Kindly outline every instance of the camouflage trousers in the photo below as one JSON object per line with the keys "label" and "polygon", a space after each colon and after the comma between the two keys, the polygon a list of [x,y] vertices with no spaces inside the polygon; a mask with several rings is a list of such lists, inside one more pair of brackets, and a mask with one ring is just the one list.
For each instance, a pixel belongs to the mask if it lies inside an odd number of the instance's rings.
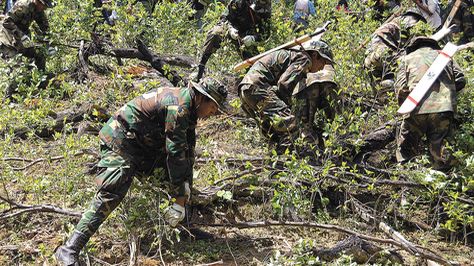
{"label": "camouflage trousers", "polygon": [[[76,226],[76,230],[86,235],[91,236],[97,231],[99,227],[106,219],[109,215],[120,203],[124,198],[132,183],[134,176],[141,174],[150,174],[153,168],[143,169],[135,163],[125,154],[120,154],[101,141],[100,151],[101,153],[101,159],[98,164],[99,172],[95,179],[97,187],[97,191],[92,201],[89,206],[83,214],[80,221]],[[161,172],[166,174],[166,171]]]}
{"label": "camouflage trousers", "polygon": [[394,60],[391,54],[392,50],[384,43],[380,37],[375,36],[372,40],[368,47],[366,51],[366,57],[364,61],[364,67],[369,70],[374,79],[377,80],[385,79],[389,78],[393,78],[394,74],[393,63],[394,65]]}
{"label": "camouflage trousers", "polygon": [[[459,41],[459,44],[464,44],[474,40],[474,15],[468,6],[464,6],[460,16],[462,16],[461,21],[455,21],[455,24],[460,25],[462,33],[462,35]],[[473,8],[472,6],[471,9]]]}
{"label": "camouflage trousers", "polygon": [[242,108],[246,114],[255,119],[259,124],[262,134],[267,137],[276,142],[280,142],[284,138],[292,134],[295,129],[294,122],[294,117],[291,112],[291,107],[287,105],[284,101],[277,96],[277,91],[276,87],[270,87],[261,88],[257,86],[249,84],[244,84],[239,89],[239,93],[242,103]]}
{"label": "camouflage trousers", "polygon": [[229,34],[229,24],[225,22],[220,22],[210,30],[207,35],[202,51],[202,55],[200,61],[200,65],[205,65],[213,53],[215,53],[221,46],[222,41],[223,42],[224,38],[228,38],[232,42],[236,49],[239,53],[242,59],[246,59],[250,58],[258,53],[256,46],[250,47],[242,47],[239,41],[231,38]]}
{"label": "camouflage trousers", "polygon": [[397,136],[397,144],[396,157],[398,162],[405,162],[411,159],[415,156],[419,154],[421,141],[425,135],[429,144],[429,150],[435,166],[442,167],[449,163],[446,154],[443,150],[443,142],[450,132],[453,116],[453,112],[441,112],[443,113],[421,114],[413,115],[403,120]]}

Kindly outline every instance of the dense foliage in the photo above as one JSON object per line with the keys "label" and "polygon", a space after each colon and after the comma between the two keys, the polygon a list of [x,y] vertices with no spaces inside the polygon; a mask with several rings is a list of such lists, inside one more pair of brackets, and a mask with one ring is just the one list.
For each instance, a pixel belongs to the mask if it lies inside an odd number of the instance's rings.
{"label": "dense foliage", "polygon": [[[238,207],[248,220],[283,219],[341,223],[359,229],[346,207],[331,209],[331,199],[326,196],[327,191],[378,194],[381,206],[374,205],[382,217],[397,214],[406,217],[413,217],[432,226],[426,235],[441,235],[445,245],[450,241],[472,245],[474,222],[474,206],[470,203],[474,194],[474,129],[473,52],[464,51],[455,56],[468,81],[468,85],[459,95],[457,127],[448,144],[458,164],[448,175],[431,169],[426,151],[413,162],[398,166],[394,161],[394,143],[370,156],[375,168],[389,172],[389,180],[406,179],[424,184],[423,188],[407,188],[393,189],[374,184],[382,174],[370,168],[362,168],[353,162],[353,148],[363,144],[362,136],[391,120],[399,120],[394,92],[371,86],[368,75],[363,69],[364,49],[357,49],[381,23],[373,18],[373,11],[360,1],[350,1],[352,14],[335,11],[336,0],[320,0],[316,2],[317,16],[311,18],[309,31],[329,20],[333,22],[323,39],[329,43],[334,54],[339,88],[338,113],[333,121],[325,123],[325,151],[318,154],[321,164],[315,167],[310,160],[289,152],[279,157],[259,136],[257,127],[243,118],[234,87],[231,114],[200,123],[197,155],[201,161],[196,164],[196,188],[201,189],[236,175],[250,183],[250,193],[261,193],[259,186],[269,175],[273,180],[270,198],[262,197],[261,202]],[[199,31],[195,21],[189,19],[193,11],[185,1],[173,3],[167,1],[158,4],[152,14],[139,1],[114,1],[108,7],[117,11],[119,19],[114,27],[102,23],[100,10],[93,7],[93,1],[57,0],[55,7],[47,11],[51,26],[49,41],[43,48],[48,55],[47,72],[56,75],[46,89],[38,90],[37,86],[47,75],[27,66],[17,67],[8,77],[4,71],[12,62],[0,62],[0,87],[4,88],[14,78],[21,84],[12,101],[7,100],[0,109],[0,158],[47,159],[22,169],[32,161],[0,160],[0,194],[17,202],[27,204],[53,204],[66,209],[84,210],[95,191],[93,175],[87,172],[96,159],[93,155],[77,155],[83,150],[97,150],[98,139],[95,133],[101,124],[102,109],[112,113],[125,102],[159,84],[156,80],[137,86],[140,77],[129,71],[136,65],[145,63],[135,60],[124,60],[122,66],[111,56],[95,56],[90,59],[98,68],[92,68],[86,80],[78,80],[75,75],[78,70],[77,48],[81,42],[91,42],[91,31],[109,37],[111,46],[123,48],[136,47],[136,38],[141,38],[155,53],[187,55],[197,59],[208,30],[217,22],[226,5],[214,0],[203,19],[203,29]],[[164,224],[160,211],[166,207],[169,199],[161,182],[152,176],[135,181],[124,203],[115,211],[88,245],[87,250],[94,262],[126,263],[129,258],[129,241],[138,241],[143,263],[164,257],[165,261],[182,263],[212,262],[232,253],[232,249],[238,249],[239,241],[214,243],[208,246],[199,242],[173,245],[181,240],[175,231]],[[0,264],[51,262],[53,250],[72,231],[76,218],[27,213],[12,219],[0,221]],[[288,238],[302,238],[295,245],[295,252],[289,255],[277,252],[253,261],[241,258],[243,264],[305,265],[322,263],[305,251],[317,242],[312,232],[290,230]],[[297,36],[291,29],[292,4],[279,0],[273,2],[271,37],[257,48],[264,52]],[[244,74],[232,72],[232,66],[240,60],[231,43],[227,41],[208,63],[208,75],[230,80]],[[49,138],[42,138],[30,129],[47,128],[55,124],[54,114],[63,110],[80,108],[86,102],[94,105],[81,123],[70,122]],[[217,193],[219,206],[226,211],[233,209],[222,206],[235,204],[233,187],[225,186]],[[250,160],[238,166],[227,164],[225,158],[248,158],[253,156],[266,157],[266,164],[260,165]],[[463,258],[462,250],[450,250],[452,258]],[[78,128],[91,127],[93,134],[78,134]],[[174,67],[186,78],[192,70]],[[9,203],[0,201],[0,211],[10,209]],[[362,178],[370,178],[366,186],[356,186]],[[338,263],[351,263],[351,257],[342,257]],[[5,245],[18,246],[15,250],[1,249]],[[337,182],[328,178],[328,174],[346,182]],[[25,136],[18,138],[18,132],[27,130]],[[403,230],[403,223],[391,220]],[[411,240],[418,240],[415,233]],[[421,237],[418,242],[428,241]]]}

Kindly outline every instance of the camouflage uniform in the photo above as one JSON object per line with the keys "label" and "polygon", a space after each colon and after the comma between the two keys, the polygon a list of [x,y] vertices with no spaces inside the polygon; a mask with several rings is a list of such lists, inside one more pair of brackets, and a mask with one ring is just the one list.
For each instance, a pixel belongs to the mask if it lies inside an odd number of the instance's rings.
{"label": "camouflage uniform", "polygon": [[0,53],[3,58],[10,58],[18,53],[22,53],[24,56],[35,59],[35,62],[40,69],[44,69],[45,65],[44,58],[40,58],[40,55],[35,52],[33,47],[23,43],[23,40],[27,39],[30,32],[29,28],[32,22],[35,21],[42,32],[47,32],[49,29],[49,24],[46,16],[44,12],[36,11],[36,7],[35,0],[18,0],[10,12],[5,16],[1,22],[0,33]]}
{"label": "camouflage uniform", "polygon": [[[255,46],[242,47],[241,39],[247,36],[253,36],[257,42],[262,40],[264,35],[269,33],[269,26],[271,15],[271,1],[261,0],[254,3],[255,7],[251,8],[252,4],[249,0],[231,0],[217,25],[215,26],[208,32],[204,46],[202,50],[202,54],[199,65],[200,65],[200,74],[197,75],[199,79],[202,75],[203,70],[204,72],[204,67],[211,56],[214,53],[219,49],[224,38],[228,37],[234,44],[240,52],[241,59],[247,59],[257,54],[258,52]],[[229,30],[232,28],[238,30],[238,40],[235,40],[230,37]]]}
{"label": "camouflage uniform", "polygon": [[[404,162],[409,160],[419,153],[421,139],[425,134],[430,144],[430,153],[435,163],[436,167],[442,168],[446,166],[448,162],[443,154],[443,142],[450,131],[453,116],[456,110],[456,93],[465,86],[465,81],[464,76],[457,65],[454,63],[450,63],[432,86],[423,100],[415,110],[405,117],[401,125],[397,138],[397,149],[396,153],[397,161]],[[438,55],[438,47],[433,46],[429,47],[424,46],[413,51],[407,51],[407,55],[400,58],[400,62],[395,85],[398,97],[399,104],[401,105],[422,77]]]}
{"label": "camouflage uniform", "polygon": [[101,170],[96,179],[98,191],[89,207],[84,213],[82,219],[76,227],[76,230],[86,235],[91,236],[106,218],[118,205],[122,201],[130,186],[134,175],[141,174],[150,174],[156,167],[165,169],[172,187],[172,195],[176,197],[185,196],[187,184],[192,186],[192,169],[194,161],[194,149],[196,140],[195,131],[197,120],[196,107],[194,103],[195,94],[193,90],[188,88],[179,88],[163,87],[151,91],[129,102],[116,112],[101,130],[99,134],[101,141],[101,159],[98,166]]}
{"label": "camouflage uniform", "polygon": [[458,25],[459,29],[462,34],[458,44],[464,44],[474,40],[474,16],[473,12],[474,6],[473,0],[463,0],[459,9],[454,18],[452,23]]}
{"label": "camouflage uniform", "polygon": [[252,66],[239,85],[239,95],[242,101],[242,107],[247,114],[256,119],[260,124],[262,132],[265,136],[276,138],[274,140],[278,141],[280,137],[294,130],[294,117],[291,113],[290,107],[290,103],[293,90],[298,82],[305,77],[312,65],[311,58],[307,52],[289,49],[282,49],[269,54],[259,60]]}
{"label": "camouflage uniform", "polygon": [[315,73],[308,73],[306,78],[299,83],[294,93],[294,107],[295,123],[305,141],[315,143],[321,146],[323,142],[322,137],[323,118],[316,115],[324,113],[327,119],[333,119],[335,114],[331,101],[336,99],[336,90],[338,86],[335,80],[335,71],[332,64],[326,64],[323,69]]}
{"label": "camouflage uniform", "polygon": [[409,34],[409,29],[416,25],[422,19],[421,15],[417,15],[412,13],[407,12],[401,16],[395,18],[388,23],[382,25],[374,33],[366,51],[366,57],[364,63],[365,68],[371,71],[372,76],[377,80],[382,79],[392,79],[394,74],[393,74],[396,57],[396,53],[404,46]]}
{"label": "camouflage uniform", "polygon": [[[19,54],[34,60],[37,67],[41,70],[45,70],[46,62],[44,55],[35,49],[31,44],[25,43],[30,33],[29,28],[32,22],[35,21],[43,33],[47,32],[49,29],[49,24],[44,11],[37,11],[36,8],[35,0],[18,0],[13,7],[0,21],[0,57],[5,60],[8,60],[9,68],[6,74],[11,77],[17,77],[21,76],[21,73],[16,74],[16,72],[21,72],[20,63],[13,58]],[[13,79],[6,91],[6,97],[10,97],[12,93],[17,87],[17,82]]]}

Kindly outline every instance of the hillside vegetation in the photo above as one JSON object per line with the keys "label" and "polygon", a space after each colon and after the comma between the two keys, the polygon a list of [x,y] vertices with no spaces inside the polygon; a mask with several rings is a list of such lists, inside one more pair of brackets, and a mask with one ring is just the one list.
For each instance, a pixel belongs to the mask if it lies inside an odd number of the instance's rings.
{"label": "hillside vegetation", "polygon": [[[338,86],[338,112],[334,120],[324,125],[325,150],[304,158],[290,151],[279,156],[259,133],[257,125],[241,111],[236,86],[244,74],[232,72],[232,67],[241,60],[229,41],[209,60],[207,75],[223,80],[229,88],[229,109],[227,113],[199,122],[192,215],[186,223],[213,234],[213,240],[194,240],[187,234],[166,225],[161,214],[169,199],[164,182],[152,176],[135,180],[125,200],[93,237],[81,257],[88,265],[327,265],[351,265],[359,261],[360,252],[330,255],[331,262],[325,262],[321,250],[332,248],[355,232],[359,233],[356,243],[362,239],[377,249],[370,264],[389,265],[400,263],[397,253],[406,265],[417,265],[429,258],[442,264],[452,260],[468,266],[474,258],[474,111],[473,52],[459,52],[455,58],[465,73],[468,84],[458,97],[457,127],[448,145],[458,163],[448,174],[431,169],[427,151],[408,164],[398,165],[394,157],[395,141],[378,150],[362,153],[365,137],[378,130],[389,129],[402,119],[395,114],[398,107],[395,92],[371,86],[369,76],[363,68],[364,49],[357,49],[382,22],[372,19],[373,14],[362,1],[350,1],[352,14],[335,11],[337,0],[318,0],[317,16],[311,19],[308,31],[312,31],[329,19],[332,23],[323,38],[333,49]],[[36,88],[46,77],[35,69],[20,66],[9,76],[5,74],[6,62],[0,61],[0,87],[4,88],[14,78],[20,83],[19,91],[0,107],[0,265],[52,265],[54,249],[66,239],[96,191],[94,180],[94,166],[98,159],[98,130],[114,111],[133,98],[168,81],[146,61],[135,59],[118,59],[108,53],[114,49],[136,48],[138,38],[156,55],[179,56],[168,60],[164,68],[169,74],[172,69],[186,80],[195,68],[189,64],[197,61],[208,30],[216,23],[226,4],[213,2],[203,19],[203,30],[199,31],[195,21],[187,19],[194,12],[185,2],[171,3],[167,1],[158,4],[151,15],[141,3],[133,1],[113,1],[110,7],[117,11],[119,19],[114,27],[100,23],[101,11],[93,7],[93,0],[56,0],[56,6],[47,11],[51,26],[50,44],[44,44],[45,53],[49,50],[47,71],[55,76],[44,90]],[[257,48],[263,52],[298,36],[291,29],[292,6],[284,1],[274,0],[272,8],[271,37]],[[410,242],[394,241],[379,228],[380,221],[388,224]],[[83,51],[91,53],[90,64],[85,65],[79,60]]]}

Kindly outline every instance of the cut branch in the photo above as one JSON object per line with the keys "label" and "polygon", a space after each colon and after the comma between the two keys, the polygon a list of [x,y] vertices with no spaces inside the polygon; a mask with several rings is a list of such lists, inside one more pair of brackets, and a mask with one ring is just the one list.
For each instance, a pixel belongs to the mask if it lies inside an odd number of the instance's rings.
{"label": "cut branch", "polygon": [[25,213],[33,212],[34,213],[42,212],[59,214],[76,217],[80,217],[81,213],[76,211],[68,210],[55,206],[46,204],[44,205],[26,205],[15,202],[0,195],[0,200],[2,200],[13,206],[13,207],[7,210],[3,211],[0,215],[0,221],[15,217]]}
{"label": "cut branch", "polygon": [[[244,222],[224,224],[215,224],[197,223],[193,225],[216,227],[232,227],[240,229],[258,228],[276,226],[280,226],[303,227],[315,228],[334,231],[342,233],[349,235],[353,235],[365,240],[379,243],[388,244],[398,247],[411,253],[411,250],[405,248],[405,246],[394,240],[390,239],[380,238],[360,233],[340,226],[328,224],[321,224],[310,222],[300,222],[278,221],[259,221],[255,222]],[[453,265],[453,263],[433,253],[425,248],[420,246],[416,246],[419,252],[413,255],[419,257],[437,262],[443,265]]]}

